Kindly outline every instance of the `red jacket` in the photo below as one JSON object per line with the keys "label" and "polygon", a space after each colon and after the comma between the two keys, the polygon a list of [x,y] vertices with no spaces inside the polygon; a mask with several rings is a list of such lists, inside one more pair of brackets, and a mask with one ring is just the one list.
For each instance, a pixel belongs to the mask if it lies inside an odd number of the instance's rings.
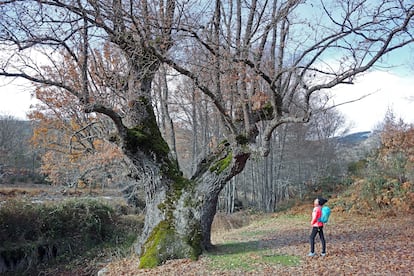
{"label": "red jacket", "polygon": [[319,227],[323,226],[323,223],[318,221],[322,214],[321,210],[321,206],[316,206],[318,207],[314,207],[312,214],[311,226],[314,227]]}

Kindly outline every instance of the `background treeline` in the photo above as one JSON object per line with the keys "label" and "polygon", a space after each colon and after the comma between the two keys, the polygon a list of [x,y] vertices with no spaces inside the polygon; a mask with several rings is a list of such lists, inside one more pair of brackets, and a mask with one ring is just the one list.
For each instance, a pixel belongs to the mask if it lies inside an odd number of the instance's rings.
{"label": "background treeline", "polygon": [[[410,169],[412,158],[409,144],[397,144],[395,136],[400,137],[400,143],[407,142],[411,137],[412,127],[395,118],[390,110],[374,132],[364,132],[349,134],[343,131],[345,122],[341,115],[332,111],[318,117],[309,124],[286,125],[278,130],[272,138],[271,152],[267,158],[253,156],[248,162],[245,170],[229,182],[220,197],[219,209],[228,213],[247,208],[268,212],[273,212],[289,201],[302,200],[315,195],[333,196],[354,182],[355,177],[369,177],[378,186],[387,182],[382,177],[394,179],[401,185],[411,179]],[[2,116],[1,121],[1,183],[46,183],[65,187],[125,189],[134,185],[133,175],[128,162],[116,148],[110,146],[105,140],[89,134],[91,141],[82,151],[71,145],[70,132],[64,128],[44,129],[41,121],[21,121],[9,116]],[[208,125],[212,130],[205,129],[201,131],[206,137],[186,129],[184,124],[177,124],[174,128],[175,145],[181,167],[186,174],[190,175],[193,163],[201,151],[208,151],[210,147],[209,143],[218,143],[219,126],[215,125],[211,116],[199,126],[207,129]],[[141,206],[144,199],[132,198],[131,202]],[[168,129],[162,128],[168,137]],[[74,122],[64,122],[74,126]],[[380,191],[382,186],[373,189]],[[392,149],[389,141],[393,141]]]}
{"label": "background treeline", "polygon": [[44,180],[39,171],[41,153],[37,151],[30,143],[33,133],[32,123],[29,121],[22,121],[10,115],[2,115],[0,118],[0,183],[12,183],[10,184],[21,182],[34,183],[38,184],[43,182]]}

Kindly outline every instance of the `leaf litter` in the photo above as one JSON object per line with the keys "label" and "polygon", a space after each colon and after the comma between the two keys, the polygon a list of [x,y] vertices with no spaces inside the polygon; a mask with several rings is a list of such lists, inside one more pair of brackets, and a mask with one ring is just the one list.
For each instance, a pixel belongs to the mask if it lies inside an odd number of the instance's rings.
{"label": "leaf litter", "polygon": [[[413,275],[414,255],[414,215],[410,213],[403,216],[383,217],[369,217],[344,213],[336,213],[324,229],[327,245],[327,253],[325,257],[317,256],[308,258],[310,226],[306,216],[293,216],[270,214],[266,217],[261,219],[261,223],[253,223],[239,229],[232,229],[223,233],[213,233],[213,239],[219,247],[226,241],[243,243],[254,242],[264,253],[246,246],[246,255],[253,259],[261,257],[262,261],[254,264],[254,270],[246,270],[242,267],[235,267],[224,270],[211,265],[212,261],[208,254],[203,256],[197,261],[183,259],[170,261],[154,269],[138,269],[139,260],[136,256],[113,262],[106,267],[107,271],[106,275],[221,275],[401,275]],[[266,262],[267,258],[272,255],[293,256],[299,258],[299,262],[292,265],[285,265],[273,262]],[[320,243],[317,237],[316,242],[316,253],[320,253]]]}

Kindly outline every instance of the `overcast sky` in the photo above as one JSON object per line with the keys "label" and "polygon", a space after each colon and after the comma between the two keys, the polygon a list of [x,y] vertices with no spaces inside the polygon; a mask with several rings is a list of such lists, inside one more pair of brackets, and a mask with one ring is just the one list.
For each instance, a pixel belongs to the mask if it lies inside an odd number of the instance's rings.
{"label": "overcast sky", "polygon": [[333,99],[335,104],[358,99],[364,95],[368,96],[355,102],[339,106],[337,109],[345,115],[349,123],[353,123],[354,126],[351,132],[360,131],[372,130],[378,123],[382,122],[388,109],[391,109],[397,117],[401,117],[406,123],[414,123],[414,73],[400,75],[391,71],[387,72],[383,71],[372,71],[356,79],[354,85],[342,85],[336,88],[331,92],[335,95]]}
{"label": "overcast sky", "polygon": [[12,115],[20,119],[26,119],[26,114],[29,109],[31,104],[35,102],[32,98],[30,94],[31,92],[30,88],[25,81],[21,80],[15,80],[11,83],[3,78],[0,77],[0,115]]}

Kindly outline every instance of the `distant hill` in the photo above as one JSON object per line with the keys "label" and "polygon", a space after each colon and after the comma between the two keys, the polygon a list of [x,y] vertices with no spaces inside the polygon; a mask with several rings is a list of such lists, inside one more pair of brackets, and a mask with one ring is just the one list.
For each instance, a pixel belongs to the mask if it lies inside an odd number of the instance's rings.
{"label": "distant hill", "polygon": [[368,139],[372,134],[372,132],[370,131],[366,131],[362,132],[359,132],[350,134],[345,136],[339,137],[337,137],[337,141],[341,144],[346,145],[354,145],[359,144],[364,141]]}

